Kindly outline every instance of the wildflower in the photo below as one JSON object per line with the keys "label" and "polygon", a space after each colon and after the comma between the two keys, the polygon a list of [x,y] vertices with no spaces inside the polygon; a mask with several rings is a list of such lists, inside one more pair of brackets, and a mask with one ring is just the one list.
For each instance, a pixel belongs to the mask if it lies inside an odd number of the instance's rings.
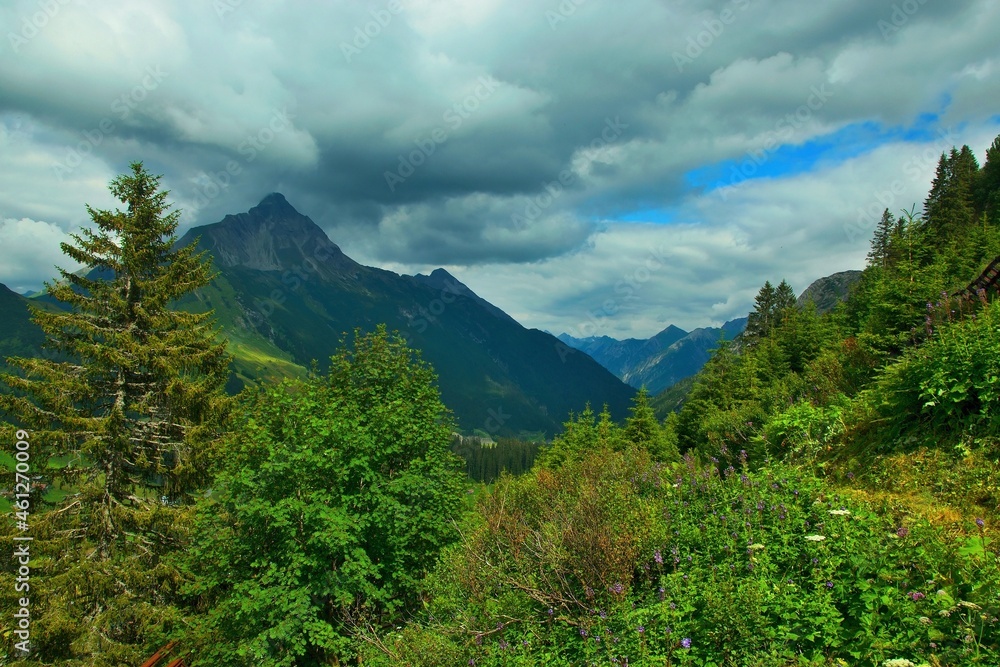
{"label": "wildflower", "polygon": [[645,627],[641,625],[637,628],[637,632],[642,635],[645,631]]}
{"label": "wildflower", "polygon": [[901,538],[902,538],[907,536],[909,531],[907,530],[909,529],[904,526],[902,526],[897,530],[896,535]]}
{"label": "wildflower", "polygon": [[932,623],[931,619],[925,616],[922,616],[918,619],[921,624],[925,625],[929,625]]}
{"label": "wildflower", "polygon": [[654,559],[657,564],[663,564],[663,560],[661,552],[658,549],[654,551]]}
{"label": "wildflower", "polygon": [[816,542],[820,542],[826,540],[825,536],[821,535],[810,535],[803,538],[809,541]]}
{"label": "wildflower", "polygon": [[893,659],[887,660],[881,664],[885,667],[916,667],[915,663],[907,659]]}
{"label": "wildflower", "polygon": [[552,617],[554,614],[554,610],[553,608],[549,608],[547,614],[548,612],[549,617]]}
{"label": "wildflower", "polygon": [[844,516],[852,514],[849,510],[843,509],[838,509],[836,510],[829,510],[829,514],[837,516]]}
{"label": "wildflower", "polygon": [[766,547],[762,544],[757,543],[755,544],[751,544],[747,549],[748,552],[765,549],[764,548]]}
{"label": "wildflower", "polygon": [[692,640],[688,637],[686,637],[681,640],[681,646],[686,649],[687,649],[691,648],[692,642]]}
{"label": "wildflower", "polygon": [[975,522],[976,524],[979,528],[983,528],[985,524],[984,520],[981,518],[976,518]]}
{"label": "wildflower", "polygon": [[583,628],[580,628],[579,631],[580,636],[586,638],[588,635],[587,630]]}
{"label": "wildflower", "polygon": [[827,589],[832,589],[834,586],[834,582],[830,581],[827,581],[826,584],[825,583]]}
{"label": "wildflower", "polygon": [[926,597],[923,593],[917,591],[913,591],[909,595],[913,601],[918,601]]}
{"label": "wildflower", "polygon": [[618,595],[622,594],[623,590],[623,585],[620,583],[616,583],[611,587],[611,591],[617,595]]}

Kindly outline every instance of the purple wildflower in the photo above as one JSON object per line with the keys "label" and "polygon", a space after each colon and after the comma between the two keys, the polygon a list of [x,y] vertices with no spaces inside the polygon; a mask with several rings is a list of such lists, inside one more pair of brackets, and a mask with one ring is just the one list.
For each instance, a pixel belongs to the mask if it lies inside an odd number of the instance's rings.
{"label": "purple wildflower", "polygon": [[826,583],[826,587],[829,589],[831,589],[834,587],[834,583],[831,581],[827,581]]}
{"label": "purple wildflower", "polygon": [[637,632],[642,635],[645,631],[645,627],[641,625],[637,628]]}
{"label": "purple wildflower", "polygon": [[976,518],[975,522],[977,526],[981,529],[984,527],[985,523],[983,519],[981,518]]}
{"label": "purple wildflower", "polygon": [[692,640],[688,637],[686,637],[681,640],[681,646],[686,649],[687,649],[691,648],[692,642]]}
{"label": "purple wildflower", "polygon": [[909,531],[908,530],[905,526],[901,526],[896,532],[897,536],[901,538],[902,538],[907,536]]}
{"label": "purple wildflower", "polygon": [[909,595],[913,601],[918,601],[924,598],[925,598],[925,594],[922,593],[917,591],[913,591]]}
{"label": "purple wildflower", "polygon": [[580,628],[579,632],[580,636],[585,638],[586,637],[588,636],[587,630],[583,628]]}
{"label": "purple wildflower", "polygon": [[662,555],[659,549],[658,549],[654,551],[654,559],[657,564],[663,564],[663,560]]}

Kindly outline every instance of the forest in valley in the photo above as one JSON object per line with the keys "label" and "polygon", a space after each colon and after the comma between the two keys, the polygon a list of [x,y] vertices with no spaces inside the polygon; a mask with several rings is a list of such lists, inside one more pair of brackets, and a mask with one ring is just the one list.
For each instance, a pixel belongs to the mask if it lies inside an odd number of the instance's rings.
{"label": "forest in valley", "polygon": [[[30,533],[30,590],[18,591],[19,563],[9,558],[0,573],[0,665],[165,665],[576,666],[1000,665],[1000,559],[996,540],[1000,501],[1000,302],[995,273],[984,272],[1000,254],[1000,136],[980,166],[968,145],[943,154],[922,210],[886,211],[873,231],[867,265],[846,299],[827,313],[797,302],[778,265],[759,291],[744,334],[719,346],[705,367],[662,412],[660,398],[638,391],[627,419],[617,421],[601,405],[582,405],[547,444],[499,438],[490,455],[475,447],[463,459],[454,452],[452,418],[438,392],[434,370],[393,330],[357,331],[304,379],[264,382],[227,396],[230,355],[211,314],[175,309],[176,301],[213,280],[208,258],[192,245],[175,246],[178,219],[156,177],[138,163],[110,185],[123,210],[88,210],[94,225],[62,247],[68,258],[99,271],[62,274],[47,291],[63,308],[33,308],[51,355],[11,358],[0,390],[9,512],[0,536],[4,551],[15,554]],[[30,597],[30,653],[19,652],[16,615]],[[18,464],[28,461],[34,474],[24,499],[13,493]]]}

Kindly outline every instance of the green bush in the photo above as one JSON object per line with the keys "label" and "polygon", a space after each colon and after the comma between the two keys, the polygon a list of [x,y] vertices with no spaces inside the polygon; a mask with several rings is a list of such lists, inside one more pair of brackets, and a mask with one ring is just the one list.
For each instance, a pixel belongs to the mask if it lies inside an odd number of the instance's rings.
{"label": "green bush", "polygon": [[725,452],[717,465],[699,466],[690,456],[680,466],[656,466],[643,453],[600,450],[556,470],[540,469],[521,479],[504,478],[484,501],[460,544],[450,548],[433,578],[431,601],[422,622],[386,639],[394,658],[369,656],[366,664],[444,665],[427,656],[427,647],[435,646],[454,663],[482,666],[575,665],[834,665],[880,665],[888,659],[991,665],[1000,660],[1000,570],[984,537],[953,545],[922,520],[894,520],[832,493],[821,481],[777,464],[752,473],[742,463],[742,452]]}
{"label": "green bush", "polygon": [[201,611],[186,642],[196,647],[197,665],[320,665],[351,657],[358,637],[369,636],[372,629],[399,622],[405,612],[419,606],[419,584],[442,548],[457,537],[454,520],[459,515],[465,483],[458,457],[450,452],[451,427],[428,367],[415,360],[400,338],[390,338],[384,330],[356,339],[354,347],[333,357],[330,375],[264,389],[257,395],[226,443],[224,467],[217,477],[213,495],[200,505],[195,540],[185,560],[192,579],[186,590]]}
{"label": "green bush", "polygon": [[1000,434],[1000,302],[994,302],[974,315],[960,321],[939,324],[926,344],[909,351],[900,361],[888,367],[879,382],[875,394],[890,440],[917,443],[995,441]]}

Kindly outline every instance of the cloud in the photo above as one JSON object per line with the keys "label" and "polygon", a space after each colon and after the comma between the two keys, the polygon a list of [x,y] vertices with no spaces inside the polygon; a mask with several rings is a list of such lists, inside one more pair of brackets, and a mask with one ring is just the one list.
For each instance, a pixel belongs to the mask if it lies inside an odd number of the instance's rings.
{"label": "cloud", "polygon": [[[787,261],[804,281],[813,256],[827,267],[864,257],[863,249],[829,257],[822,251],[859,207],[871,204],[879,168],[897,174],[890,150],[918,147],[949,127],[961,142],[995,134],[1000,75],[995,52],[1000,6],[989,0],[811,3],[788,0],[715,0],[707,4],[642,0],[614,3],[516,0],[373,0],[355,3],[165,2],[148,3],[15,0],[0,7],[0,24],[7,28],[0,74],[0,215],[50,222],[65,231],[86,223],[83,204],[111,207],[106,183],[136,158],[163,176],[186,226],[214,222],[277,190],[325,228],[347,253],[380,266],[417,267],[443,264],[470,275],[506,276],[499,285],[546,285],[547,299],[496,291],[526,323],[570,322],[574,299],[596,298],[580,286],[594,282],[599,293],[629,270],[630,252],[663,236],[684,255],[732,265],[735,278],[713,278],[713,297],[686,298],[682,280],[708,280],[693,263],[663,284],[663,301],[637,302],[602,324],[610,330],[648,332],[673,312],[690,326],[745,310],[756,275]],[[755,154],[765,161],[720,198],[716,183]],[[902,198],[923,198],[908,175]],[[623,127],[613,141],[600,142],[610,122]],[[17,246],[0,248],[0,266],[11,263]],[[40,283],[50,271],[40,265],[31,280]],[[667,227],[633,225],[649,216]]]}

